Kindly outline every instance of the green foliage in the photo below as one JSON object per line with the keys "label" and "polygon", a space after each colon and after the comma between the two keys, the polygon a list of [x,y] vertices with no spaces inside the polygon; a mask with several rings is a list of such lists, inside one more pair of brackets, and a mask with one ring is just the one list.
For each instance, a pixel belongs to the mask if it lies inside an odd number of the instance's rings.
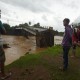
{"label": "green foliage", "polygon": [[10,25],[6,23],[3,23],[4,28],[7,30],[11,29],[10,28]]}
{"label": "green foliage", "polygon": [[29,22],[29,25],[31,25],[31,22]]}
{"label": "green foliage", "polygon": [[40,23],[36,23],[38,24],[34,24],[33,27],[38,28],[42,27],[40,25]]}

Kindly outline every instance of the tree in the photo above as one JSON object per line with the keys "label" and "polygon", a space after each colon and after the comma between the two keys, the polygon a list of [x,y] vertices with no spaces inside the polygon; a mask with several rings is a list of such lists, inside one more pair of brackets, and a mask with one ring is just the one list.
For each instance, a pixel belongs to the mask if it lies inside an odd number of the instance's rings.
{"label": "tree", "polygon": [[38,24],[34,24],[33,27],[40,28],[40,23],[36,23]]}
{"label": "tree", "polygon": [[31,24],[31,22],[29,22],[29,27]]}
{"label": "tree", "polygon": [[3,23],[3,25],[7,32],[10,28],[10,25],[6,23]]}
{"label": "tree", "polygon": [[37,23],[37,27],[40,27],[40,23]]}
{"label": "tree", "polygon": [[24,26],[28,27],[29,26],[28,23],[23,24]]}

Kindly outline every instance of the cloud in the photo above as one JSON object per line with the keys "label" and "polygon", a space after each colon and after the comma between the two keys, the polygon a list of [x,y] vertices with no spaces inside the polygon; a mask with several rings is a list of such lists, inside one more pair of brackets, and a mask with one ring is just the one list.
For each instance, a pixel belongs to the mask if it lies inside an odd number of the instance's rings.
{"label": "cloud", "polygon": [[34,12],[48,12],[49,10],[47,7],[45,0],[44,1],[38,0],[1,0],[2,2],[10,4],[17,6],[22,7],[26,9],[30,10]]}
{"label": "cloud", "polygon": [[45,15],[43,15],[42,18],[44,21],[47,21],[47,16]]}
{"label": "cloud", "polygon": [[[3,6],[8,6],[6,4],[0,1],[0,5],[1,13],[5,15],[7,15],[5,14],[9,15],[9,11],[8,8],[7,8]],[[6,12],[7,12],[7,13],[6,14]]]}
{"label": "cloud", "polygon": [[2,15],[8,18],[13,19],[16,21],[16,20],[24,22],[32,21],[32,23],[40,22],[42,26],[43,25],[54,26],[55,29],[59,30],[63,30],[64,28],[62,26],[62,22],[65,17],[70,18],[72,24],[72,21],[73,23],[75,19],[79,16],[80,16],[80,10],[79,12],[80,8],[80,4],[79,6],[80,0],[68,0],[70,1],[66,0],[0,0],[0,7],[2,10],[3,15],[2,13]]}

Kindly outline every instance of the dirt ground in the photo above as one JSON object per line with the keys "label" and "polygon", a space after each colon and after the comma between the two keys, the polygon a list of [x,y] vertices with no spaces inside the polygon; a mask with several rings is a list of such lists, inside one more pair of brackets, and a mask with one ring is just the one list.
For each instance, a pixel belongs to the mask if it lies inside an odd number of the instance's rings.
{"label": "dirt ground", "polygon": [[[41,65],[37,65],[37,66],[34,65],[33,67],[31,66],[24,68],[16,68],[14,67],[9,70],[12,72],[12,76],[9,78],[5,80],[54,80],[56,79],[51,79],[51,78],[50,70],[48,70],[45,66]],[[56,69],[52,69],[55,70],[57,69],[56,73],[57,72],[60,66],[62,66],[62,55],[56,56],[57,57],[52,57],[48,55],[44,55],[46,56],[43,56],[43,60],[46,60],[50,66],[54,66],[53,65],[56,67],[51,67]],[[75,58],[77,59],[69,57],[69,63],[71,63],[70,68],[70,69],[74,71],[75,70],[79,69],[80,67],[80,58]],[[54,73],[56,72],[52,71],[51,72],[55,72]]]}

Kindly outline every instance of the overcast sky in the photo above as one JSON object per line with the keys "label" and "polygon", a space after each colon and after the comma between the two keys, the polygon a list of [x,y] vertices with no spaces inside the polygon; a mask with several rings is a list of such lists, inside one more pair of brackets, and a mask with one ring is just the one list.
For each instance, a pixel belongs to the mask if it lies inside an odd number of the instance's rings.
{"label": "overcast sky", "polygon": [[64,27],[62,26],[62,22],[64,18],[70,18],[72,24],[72,22],[73,22],[78,18],[78,21],[80,18],[77,17],[79,17],[80,15],[80,0],[0,0],[0,8],[2,11],[2,20],[3,22],[7,22],[11,24],[9,25],[17,25],[17,24],[31,21],[32,23],[33,24],[39,22],[40,22],[42,26],[51,26],[56,30],[60,31],[64,31]]}

